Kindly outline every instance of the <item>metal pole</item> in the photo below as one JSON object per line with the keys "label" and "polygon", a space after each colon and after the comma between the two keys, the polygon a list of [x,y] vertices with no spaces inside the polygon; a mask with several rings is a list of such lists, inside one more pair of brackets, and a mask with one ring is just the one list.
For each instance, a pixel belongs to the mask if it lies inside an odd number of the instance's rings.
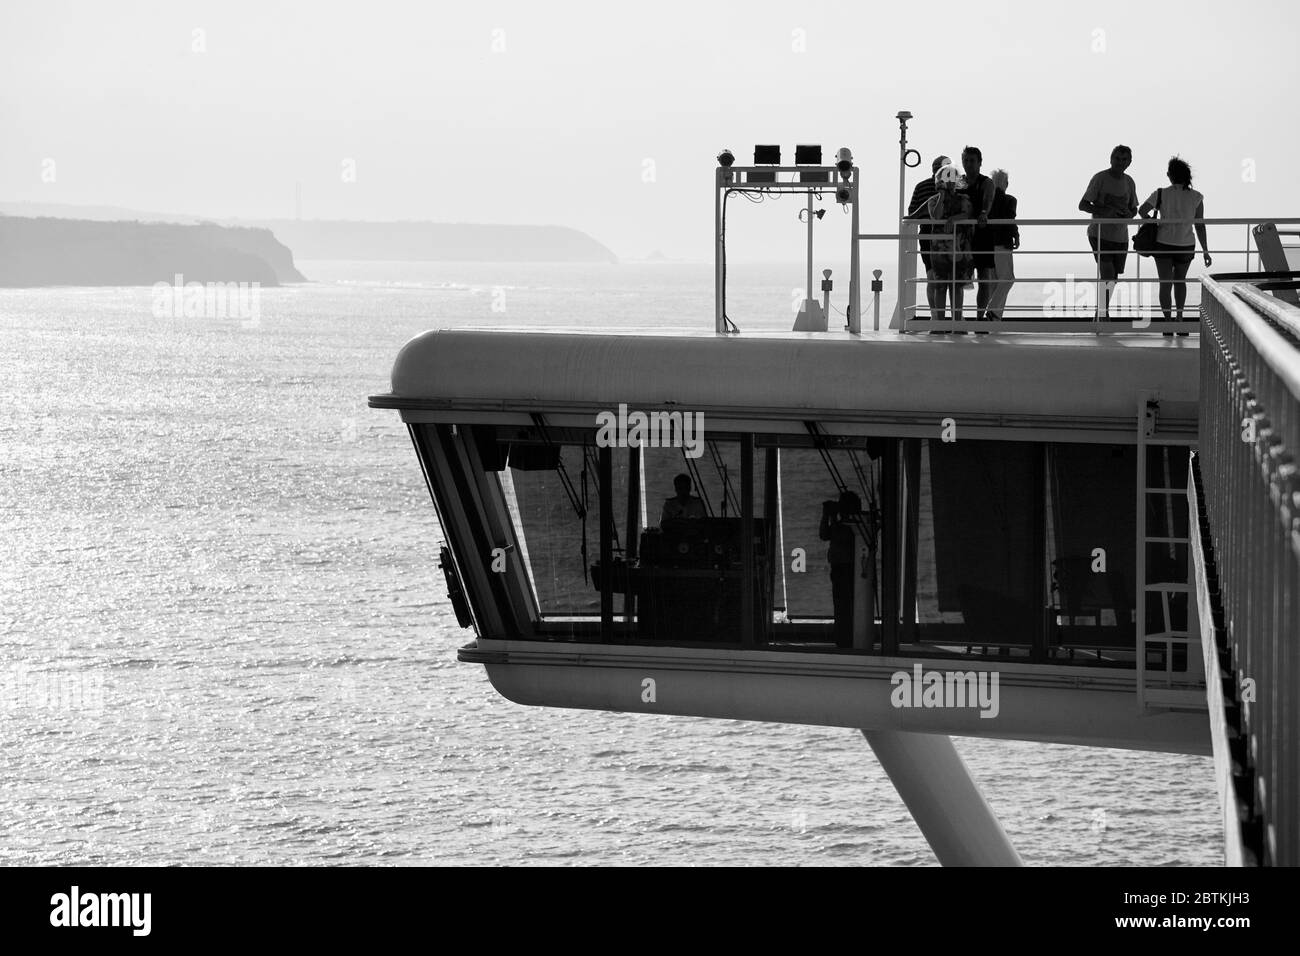
{"label": "metal pole", "polygon": [[814,241],[813,230],[814,216],[813,193],[809,190],[807,196],[808,227],[807,244],[806,283],[805,302],[812,302],[813,280],[813,247]]}
{"label": "metal pole", "polygon": [[1136,278],[1138,281],[1136,288],[1137,307],[1133,312],[1133,316],[1132,325],[1136,328],[1146,327],[1141,323],[1141,319],[1144,314],[1141,301],[1142,291],[1145,287],[1141,282],[1141,262],[1142,256],[1135,256],[1137,260],[1136,271]]}
{"label": "metal pole", "polygon": [[[746,431],[741,438],[741,512],[740,516],[742,584],[741,589],[741,643],[746,646],[754,646],[756,642],[755,588],[754,509],[753,476],[754,435]],[[765,612],[770,621],[770,606]]]}
{"label": "metal pole", "polygon": [[[852,191],[851,228],[853,237],[851,251],[850,293],[849,298],[850,307],[849,326],[851,333],[859,333],[861,329],[860,300],[860,241],[858,237],[860,228],[859,203],[860,191],[858,187],[860,171],[854,166],[850,174],[852,179],[848,186]],[[879,326],[877,315],[876,330]]]}
{"label": "metal pole", "polygon": [[601,632],[601,643],[611,643],[613,635],[613,566],[612,536],[615,526],[615,518],[613,512],[612,479],[612,451],[610,447],[604,446],[599,449],[598,458],[600,531],[599,536],[599,549],[602,577],[600,598]]}
{"label": "metal pole", "polygon": [[1146,547],[1145,543],[1146,531],[1146,417],[1149,392],[1139,391],[1137,397],[1137,409],[1138,427],[1136,449],[1136,555],[1135,634],[1137,701],[1138,715],[1144,714],[1146,705],[1145,685],[1146,677]]}
{"label": "metal pole", "polygon": [[880,297],[883,286],[881,280],[882,270],[873,270],[874,281],[872,282],[874,314],[873,327],[875,331],[879,331],[880,325]]}
{"label": "metal pole", "polygon": [[905,210],[905,182],[907,143],[907,121],[913,117],[909,111],[903,110],[896,115],[900,125],[899,182],[898,197],[898,267],[896,273],[896,281],[899,306],[899,327],[904,328],[907,317],[903,312],[904,294],[901,284],[904,274],[904,249],[903,226]]}
{"label": "metal pole", "polygon": [[784,529],[783,520],[783,495],[781,481],[781,472],[780,449],[776,447],[775,451],[775,514],[777,543],[776,552],[776,558],[781,570],[781,619],[783,623],[788,621],[788,588],[786,574]]}
{"label": "metal pole", "polygon": [[[641,507],[641,447],[630,447],[629,452],[628,491],[626,505],[626,532],[625,559],[629,565],[636,562],[639,547]],[[623,596],[624,612],[624,620],[630,625],[636,621],[636,598],[634,589],[630,588]]]}
{"label": "metal pole", "polygon": [[722,221],[723,183],[724,169],[718,168],[715,173],[715,333],[724,332],[723,313],[723,297],[722,258],[724,254],[724,242],[722,234]]}
{"label": "metal pole", "polygon": [[[776,563],[782,559],[773,528],[778,523],[779,509],[779,471],[778,448],[766,447],[764,454],[764,479],[763,526],[765,538],[764,564],[759,570],[760,591],[762,602],[758,609],[762,644],[769,641],[773,615]],[[785,610],[783,594],[781,610]]]}
{"label": "metal pole", "polygon": [[945,866],[1019,866],[1023,863],[948,736],[908,732],[863,730],[864,736],[941,864]]}

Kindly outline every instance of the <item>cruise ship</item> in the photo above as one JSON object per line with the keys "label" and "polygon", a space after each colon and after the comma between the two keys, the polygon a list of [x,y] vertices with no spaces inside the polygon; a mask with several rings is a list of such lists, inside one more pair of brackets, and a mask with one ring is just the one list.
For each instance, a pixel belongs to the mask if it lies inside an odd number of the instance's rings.
{"label": "cruise ship", "polygon": [[[1008,308],[997,321],[942,320],[927,309],[918,237],[974,223],[905,218],[905,179],[921,158],[908,144],[909,113],[900,113],[898,232],[860,232],[859,170],[846,148],[824,163],[818,147],[798,146],[792,166],[767,146],[745,167],[724,151],[714,169],[716,266],[714,327],[693,331],[429,330],[401,348],[388,392],[369,401],[405,421],[445,537],[440,560],[456,622],[469,632],[459,660],[484,667],[495,690],[515,704],[821,725],[860,729],[942,865],[1018,865],[1021,859],[950,740],[968,736],[1213,756],[1228,865],[1253,866],[1300,863],[1296,814],[1300,607],[1300,488],[1294,456],[1300,443],[1300,272],[1288,258],[1300,218],[1202,220],[1214,235],[1244,235],[1245,270],[1202,276],[1197,320],[1167,323],[1146,311],[1083,317],[1055,307]],[[806,300],[791,332],[740,331],[727,313],[726,204],[737,196],[806,195],[809,251]],[[829,307],[814,297],[814,203],[843,205],[853,222],[845,327],[831,328]],[[867,242],[896,246],[896,274],[862,281],[859,249]],[[1080,234],[1089,219],[1023,220],[1020,230]],[[1018,281],[1042,284],[1025,249],[1016,254]],[[1155,269],[1140,262],[1130,290],[1155,283]],[[879,304],[887,280],[898,300],[886,319]]]}

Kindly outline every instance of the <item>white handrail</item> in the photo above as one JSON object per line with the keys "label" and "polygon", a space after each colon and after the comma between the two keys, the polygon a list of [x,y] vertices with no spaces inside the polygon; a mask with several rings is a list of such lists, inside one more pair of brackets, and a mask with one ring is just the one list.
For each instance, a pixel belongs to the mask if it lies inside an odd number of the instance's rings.
{"label": "white handrail", "polygon": [[[1292,218],[1266,216],[1245,218],[1198,218],[1175,219],[1153,218],[1143,219],[1139,217],[1107,219],[1096,218],[1042,219],[1017,218],[1013,219],[989,219],[984,222],[991,225],[1064,226],[1086,226],[1094,224],[1121,224],[1132,226],[1147,223],[1199,223],[1209,225],[1249,225],[1266,223],[1283,224],[1300,224],[1300,217]],[[953,220],[947,219],[936,220],[930,219],[906,218],[907,223],[916,224],[943,225],[948,223],[978,225],[980,220],[973,218]]]}
{"label": "white handrail", "polygon": [[[900,233],[857,234],[858,241],[897,241],[900,249],[900,267],[914,261],[924,244],[954,236],[956,227],[1000,226],[1077,228],[1098,225],[1122,225],[1127,228],[1148,223],[1213,226],[1246,226],[1246,246],[1209,247],[1204,252],[1214,255],[1251,256],[1250,226],[1260,224],[1300,224],[1300,217],[1275,217],[1163,219],[1074,217],[1057,219],[975,219],[920,219],[904,217],[900,220]],[[1007,282],[1012,288],[1030,283],[1073,283],[1097,286],[1099,300],[1103,286],[1113,289],[1122,286],[1137,288],[1170,284],[1177,281],[1141,275],[1141,260],[1137,258],[1137,276],[1119,276],[1110,280],[1072,275],[1060,276],[1019,276],[1008,279],[971,277],[966,281],[952,277],[942,280],[949,285],[993,285]],[[916,285],[936,281],[915,275],[911,275],[901,275],[896,283],[900,293],[892,326],[902,331],[919,330],[921,326],[910,325],[925,308],[915,300]],[[1088,247],[1035,249],[1022,247],[1007,252],[1023,261],[1026,256],[1095,256],[1095,251]],[[1160,321],[1138,323],[1137,329],[1158,332],[1170,332],[1178,322]],[[1160,316],[1148,303],[1138,306],[1139,314],[1159,320]],[[1023,306],[1004,305],[999,313],[1035,311]],[[1106,331],[1118,323],[1100,322],[1096,331]],[[960,251],[953,249],[931,255],[958,256]],[[942,227],[943,231],[920,232],[921,226]],[[940,327],[931,319],[925,321],[927,328],[936,332]],[[1120,323],[1128,330],[1136,327],[1129,323]],[[993,325],[982,325],[980,330],[993,329]],[[907,241],[916,244],[909,249]]]}

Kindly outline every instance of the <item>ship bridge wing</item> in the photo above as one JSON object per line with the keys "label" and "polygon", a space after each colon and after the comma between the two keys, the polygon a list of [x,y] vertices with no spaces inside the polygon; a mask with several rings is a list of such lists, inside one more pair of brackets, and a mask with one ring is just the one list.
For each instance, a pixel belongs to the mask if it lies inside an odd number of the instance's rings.
{"label": "ship bridge wing", "polygon": [[973,425],[1081,427],[1132,436],[1136,394],[1158,394],[1165,423],[1194,426],[1198,366],[1196,341],[1135,335],[1050,335],[922,336],[887,333],[762,333],[727,336],[710,333],[602,333],[559,331],[441,330],[423,333],[403,347],[393,369],[391,394],[372,398],[372,405],[418,411],[593,413],[625,406],[641,409],[685,409],[728,418],[760,417],[801,431],[805,420],[934,428],[940,418],[961,418]]}

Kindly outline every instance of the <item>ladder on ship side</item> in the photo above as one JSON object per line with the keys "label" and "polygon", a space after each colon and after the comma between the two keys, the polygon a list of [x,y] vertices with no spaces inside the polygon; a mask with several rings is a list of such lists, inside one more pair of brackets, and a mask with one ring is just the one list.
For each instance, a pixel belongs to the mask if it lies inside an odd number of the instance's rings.
{"label": "ladder on ship side", "polygon": [[1195,685],[1203,680],[1198,615],[1193,597],[1187,486],[1190,449],[1187,436],[1162,435],[1159,430],[1159,399],[1152,393],[1139,393],[1136,467],[1137,543],[1135,621],[1138,705],[1141,713],[1149,708],[1204,710],[1204,691]]}

